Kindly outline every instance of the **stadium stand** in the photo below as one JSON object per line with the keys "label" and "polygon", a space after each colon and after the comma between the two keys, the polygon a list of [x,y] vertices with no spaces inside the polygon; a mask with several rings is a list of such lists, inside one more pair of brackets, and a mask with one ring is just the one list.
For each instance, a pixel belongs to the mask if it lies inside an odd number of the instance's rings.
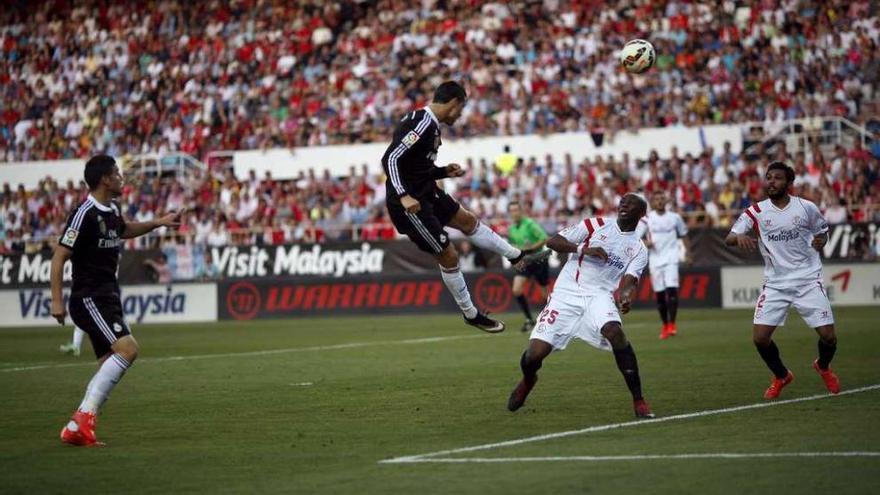
{"label": "stadium stand", "polygon": [[[266,1],[172,2],[8,2],[0,15],[0,162],[77,158],[103,151],[117,156],[180,151],[202,158],[215,151],[385,141],[398,115],[423,104],[435,83],[448,78],[464,79],[472,93],[463,124],[444,132],[456,137],[580,131],[599,143],[624,129],[719,123],[760,122],[766,129],[789,120],[841,116],[872,132],[880,129],[880,16],[872,2],[666,2],[494,2],[456,1],[408,4],[388,1],[296,2]],[[779,146],[740,157],[728,150],[707,150],[701,155],[573,160],[526,156],[510,175],[481,160],[466,164],[469,174],[455,184],[457,198],[502,229],[506,202],[517,197],[552,230],[580,212],[609,213],[616,197],[627,191],[667,189],[693,225],[728,226],[731,214],[758,197],[760,174],[769,158],[788,158],[797,169],[799,193],[818,202],[832,222],[880,220],[880,166],[877,155],[857,143],[828,152],[815,146],[790,152]],[[354,168],[346,178],[307,171],[291,182],[253,176],[241,181],[224,170],[196,174],[181,181],[133,176],[122,199],[128,216],[142,220],[181,206],[192,208],[178,241],[224,244],[272,243],[395,237],[382,206],[382,178]],[[57,235],[70,208],[84,192],[79,184],[56,184],[50,177],[34,191],[4,183],[0,198],[0,251],[36,250]],[[658,52],[657,69],[635,79],[618,70],[613,51],[627,39],[650,31]],[[158,242],[152,236],[129,247]]]}

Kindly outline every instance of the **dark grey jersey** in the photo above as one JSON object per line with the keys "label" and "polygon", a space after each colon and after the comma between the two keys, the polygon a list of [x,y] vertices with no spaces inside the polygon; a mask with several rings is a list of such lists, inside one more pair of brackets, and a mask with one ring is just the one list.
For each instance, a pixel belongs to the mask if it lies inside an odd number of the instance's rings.
{"label": "dark grey jersey", "polygon": [[382,159],[382,164],[386,174],[387,201],[392,202],[399,202],[399,198],[407,194],[417,199],[421,199],[434,191],[436,186],[435,181],[446,177],[445,168],[435,167],[435,162],[439,148],[442,143],[438,122],[432,112],[426,107],[405,115],[395,128],[393,139]]}
{"label": "dark grey jersey", "polygon": [[117,203],[106,206],[98,202],[91,195],[69,215],[65,229],[58,243],[72,250],[72,295],[100,296],[105,295],[120,295],[117,277],[117,273],[123,242],[122,235],[126,227]]}

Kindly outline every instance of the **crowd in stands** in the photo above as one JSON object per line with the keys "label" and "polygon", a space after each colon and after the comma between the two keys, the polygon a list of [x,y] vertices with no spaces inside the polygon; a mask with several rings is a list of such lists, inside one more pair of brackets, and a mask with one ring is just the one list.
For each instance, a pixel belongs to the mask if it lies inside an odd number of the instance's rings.
{"label": "crowd in stands", "polygon": [[[454,135],[508,135],[573,131],[589,131],[597,143],[612,139],[616,130],[711,123],[772,122],[812,116],[844,116],[862,125],[880,127],[876,103],[880,76],[880,4],[867,0],[564,1],[390,0],[213,0],[132,2],[120,0],[8,0],[0,10],[0,162],[83,158],[101,152],[119,156],[178,150],[203,159],[210,151],[383,141],[401,114],[425,103],[435,85],[445,79],[463,80],[471,96],[462,123],[449,131]],[[617,65],[616,50],[634,36],[648,38],[657,48],[656,68],[641,76],[627,75]]]}
{"label": "crowd in stands", "polygon": [[[516,200],[551,233],[583,216],[614,216],[618,199],[627,192],[666,191],[672,208],[684,214],[690,226],[727,228],[743,208],[762,198],[763,172],[771,160],[781,159],[793,164],[797,175],[793,192],[816,202],[832,225],[847,222],[880,222],[880,160],[857,143],[848,149],[838,145],[828,157],[819,148],[791,154],[780,144],[771,155],[741,156],[726,145],[721,150],[708,149],[698,156],[673,153],[662,158],[653,153],[645,159],[600,157],[574,162],[570,155],[517,158],[518,164],[508,173],[486,160],[467,160],[465,177],[443,181],[450,193],[501,233],[507,233],[507,204]],[[186,210],[180,230],[129,240],[128,248],[155,247],[162,243],[196,243],[211,246],[233,244],[262,245],[343,240],[383,240],[397,237],[385,211],[385,178],[362,165],[341,178],[310,171],[296,179],[281,181],[251,172],[245,180],[237,180],[230,170],[223,174],[200,172],[185,177],[151,178],[144,176],[127,177],[120,201],[125,218],[145,222],[171,211]],[[47,177],[35,191],[4,184],[0,196],[0,253],[47,249],[62,231],[72,209],[88,193],[83,184],[60,184]]]}

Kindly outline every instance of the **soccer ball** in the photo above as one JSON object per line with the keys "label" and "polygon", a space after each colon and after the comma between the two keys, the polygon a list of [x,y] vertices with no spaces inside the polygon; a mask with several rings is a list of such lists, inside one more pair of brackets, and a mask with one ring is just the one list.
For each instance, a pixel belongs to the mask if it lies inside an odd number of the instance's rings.
{"label": "soccer ball", "polygon": [[651,43],[642,39],[635,39],[626,43],[620,53],[620,62],[624,69],[631,73],[641,74],[651,68],[655,62],[655,49]]}

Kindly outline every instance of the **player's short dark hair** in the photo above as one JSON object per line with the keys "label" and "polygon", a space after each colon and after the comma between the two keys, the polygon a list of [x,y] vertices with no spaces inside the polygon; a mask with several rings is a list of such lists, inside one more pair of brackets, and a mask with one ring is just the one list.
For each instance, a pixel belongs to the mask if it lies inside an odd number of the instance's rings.
{"label": "player's short dark hair", "polygon": [[792,184],[795,179],[795,174],[794,169],[781,161],[774,161],[768,166],[767,170],[768,174],[771,170],[782,170],[786,178],[788,184]]}
{"label": "player's short dark hair", "polygon": [[84,179],[90,190],[96,189],[100,183],[102,178],[112,173],[113,169],[116,164],[115,158],[102,154],[94,156],[87,161],[84,172]]}
{"label": "player's short dark hair", "polygon": [[466,91],[462,85],[455,81],[445,81],[436,88],[433,97],[433,102],[438,103],[447,103],[454,99],[457,99],[463,102],[467,99],[467,95]]}

